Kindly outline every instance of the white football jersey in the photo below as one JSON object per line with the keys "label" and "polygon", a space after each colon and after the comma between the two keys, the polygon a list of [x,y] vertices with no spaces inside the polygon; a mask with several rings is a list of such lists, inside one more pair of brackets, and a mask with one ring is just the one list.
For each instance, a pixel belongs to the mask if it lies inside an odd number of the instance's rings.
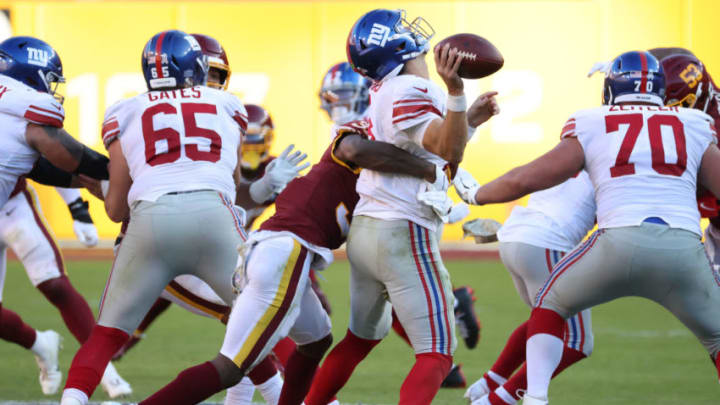
{"label": "white football jersey", "polygon": [[25,135],[27,124],[31,123],[62,128],[65,115],[62,105],[48,93],[39,92],[23,83],[4,75],[0,75],[0,126],[2,133],[0,137],[0,207],[4,205],[14,188],[20,176],[27,174],[31,170],[40,154],[28,145]]}
{"label": "white football jersey", "polygon": [[582,146],[585,157],[585,167],[595,188],[598,224],[600,228],[613,228],[639,225],[648,217],[659,217],[671,227],[685,229],[700,235],[699,216],[696,197],[697,177],[702,157],[708,146],[717,142],[712,118],[701,111],[675,107],[665,107],[641,105],[615,105],[578,111],[566,122],[561,137],[576,137]]}
{"label": "white football jersey", "polygon": [[571,250],[584,238],[594,225],[596,211],[594,189],[587,172],[581,171],[578,175],[552,188],[532,193],[526,206],[517,206],[513,208],[511,214],[497,233],[498,241],[503,242],[520,242],[548,249],[566,252]]}
{"label": "white football jersey", "polygon": [[[427,127],[431,121],[444,116],[446,95],[441,88],[429,80],[413,75],[400,75],[373,86],[370,90],[370,105],[364,117],[369,123],[368,133],[372,139],[393,144],[436,165],[443,166],[446,162],[438,156],[425,150],[422,145],[422,138]],[[436,230],[441,222],[430,207],[420,203],[417,198],[418,193],[425,190],[425,180],[403,175],[379,172],[365,169],[360,174],[356,189],[361,196],[353,215],[362,215],[387,220],[409,220],[429,229]]]}
{"label": "white football jersey", "polygon": [[107,110],[102,132],[104,142],[107,148],[116,138],[120,143],[133,181],[128,197],[129,204],[137,200],[154,201],[162,195],[172,192],[199,190],[214,190],[222,193],[231,200],[235,200],[235,184],[232,176],[238,163],[237,156],[242,136],[247,126],[247,113],[241,102],[231,93],[202,86],[182,89],[148,92],[117,103]]}

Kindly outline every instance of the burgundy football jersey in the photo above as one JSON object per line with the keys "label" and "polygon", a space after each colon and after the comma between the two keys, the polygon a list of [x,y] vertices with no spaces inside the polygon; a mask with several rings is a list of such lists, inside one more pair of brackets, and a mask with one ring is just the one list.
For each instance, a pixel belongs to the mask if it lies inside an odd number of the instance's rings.
{"label": "burgundy football jersey", "polygon": [[330,249],[336,249],[345,242],[353,212],[359,198],[355,189],[359,172],[358,168],[353,167],[335,157],[333,153],[337,143],[345,134],[337,136],[325,152],[319,162],[312,167],[309,173],[290,182],[276,200],[276,213],[260,226],[260,230],[291,232],[309,243]]}

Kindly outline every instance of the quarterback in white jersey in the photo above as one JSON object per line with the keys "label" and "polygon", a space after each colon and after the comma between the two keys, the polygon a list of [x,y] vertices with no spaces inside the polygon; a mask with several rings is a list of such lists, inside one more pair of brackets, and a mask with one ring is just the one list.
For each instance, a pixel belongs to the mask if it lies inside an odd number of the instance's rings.
{"label": "quarterback in white jersey", "polygon": [[[429,189],[429,185],[421,180],[366,169],[361,172],[357,187],[360,199],[354,212],[347,243],[348,258],[351,264],[351,315],[349,331],[360,339],[377,341],[387,335],[391,325],[391,304],[408,336],[416,354],[416,362],[400,391],[399,404],[429,404],[450,370],[455,344],[453,293],[449,275],[440,256],[436,232],[446,211],[419,201],[418,194]],[[406,19],[402,10],[377,9],[364,14],[354,25],[348,38],[347,51],[349,62],[356,71],[375,81],[370,91],[370,106],[365,114],[371,139],[390,143],[438,166],[456,167],[462,159],[468,136],[468,127],[477,127],[498,111],[492,93],[483,94],[468,110],[461,79],[457,73],[462,56],[448,46],[434,49],[436,68],[448,89],[448,96],[429,79],[429,71],[425,58],[434,31],[425,20],[419,17],[411,24]],[[378,38],[378,32],[386,32],[385,38]]]}
{"label": "quarterback in white jersey", "polygon": [[[554,266],[585,237],[595,224],[595,208],[594,189],[587,172],[581,171],[577,175],[556,186],[530,194],[527,206],[516,206],[497,234],[501,259],[511,276],[517,291],[523,301],[532,308],[535,295],[551,274]],[[515,404],[526,389],[526,368],[522,366],[525,360],[525,343],[527,331],[527,321],[512,332],[501,354],[491,368],[466,391],[465,396],[473,405],[502,405]],[[589,356],[593,352],[594,340],[592,331],[590,309],[585,309],[567,320],[563,338],[564,343],[562,369]],[[476,181],[466,172],[460,168],[457,175],[467,184]]]}
{"label": "quarterback in white jersey", "polygon": [[181,274],[193,274],[207,282],[224,302],[232,302],[234,296],[230,282],[237,258],[237,247],[243,242],[242,213],[234,204],[241,138],[247,125],[246,110],[236,97],[226,92],[204,86],[208,71],[207,60],[195,38],[183,32],[172,30],[156,34],[145,46],[142,59],[143,70],[149,92],[118,103],[108,109],[103,127],[103,140],[110,153],[110,181],[105,200],[105,208],[110,218],[117,222],[132,217],[120,246],[104,292],[97,324],[74,358],[63,395],[62,404],[85,404],[99,382],[99,373],[136,328],[168,283]]}
{"label": "quarterback in white jersey", "polygon": [[648,52],[627,52],[616,58],[606,76],[604,95],[606,106],[578,112],[564,126],[561,143],[548,153],[469,193],[461,187],[463,198],[478,204],[510,201],[530,192],[550,187],[566,180],[583,168],[587,171],[594,187],[599,230],[562,259],[538,294],[528,325],[527,356],[528,389],[523,404],[546,404],[549,381],[562,359],[564,320],[582,310],[623,296],[640,296],[655,301],[670,311],[695,334],[708,351],[716,367],[720,369],[720,318],[716,315],[720,302],[720,275],[711,267],[700,239],[699,216],[695,195],[698,183],[717,195],[720,190],[720,180],[715,174],[720,168],[720,153],[712,118],[700,111],[674,107],[663,107],[664,75],[659,62]]}

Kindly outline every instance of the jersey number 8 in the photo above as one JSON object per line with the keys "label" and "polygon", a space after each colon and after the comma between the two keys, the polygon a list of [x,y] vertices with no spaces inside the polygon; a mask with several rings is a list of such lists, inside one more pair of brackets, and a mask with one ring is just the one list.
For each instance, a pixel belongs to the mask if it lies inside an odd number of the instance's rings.
{"label": "jersey number 8", "polygon": [[[181,103],[182,120],[184,125],[185,138],[207,138],[210,142],[209,151],[201,151],[196,143],[181,145],[181,137],[179,132],[172,128],[155,129],[153,123],[153,117],[158,114],[178,114],[177,109],[168,103],[154,105],[146,110],[142,116],[142,128],[145,145],[145,152],[146,162],[151,166],[174,162],[181,157],[181,149],[184,145],[186,157],[194,161],[200,161],[217,162],[220,158],[222,140],[219,134],[215,131],[197,126],[196,117],[197,113],[217,115],[216,105],[197,103]],[[157,143],[165,140],[167,148],[166,152],[157,153]]]}

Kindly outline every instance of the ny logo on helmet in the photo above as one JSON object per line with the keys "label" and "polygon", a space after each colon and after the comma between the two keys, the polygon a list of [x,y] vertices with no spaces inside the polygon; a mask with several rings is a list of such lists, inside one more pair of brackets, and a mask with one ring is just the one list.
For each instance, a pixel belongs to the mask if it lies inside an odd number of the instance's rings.
{"label": "ny logo on helmet", "polygon": [[374,23],[370,34],[368,38],[368,45],[377,45],[383,47],[388,39],[390,32],[390,28],[384,25],[378,23]]}
{"label": "ny logo on helmet", "polygon": [[48,52],[45,50],[38,49],[30,47],[27,47],[28,55],[28,63],[34,65],[42,67],[47,67],[49,56]]}

